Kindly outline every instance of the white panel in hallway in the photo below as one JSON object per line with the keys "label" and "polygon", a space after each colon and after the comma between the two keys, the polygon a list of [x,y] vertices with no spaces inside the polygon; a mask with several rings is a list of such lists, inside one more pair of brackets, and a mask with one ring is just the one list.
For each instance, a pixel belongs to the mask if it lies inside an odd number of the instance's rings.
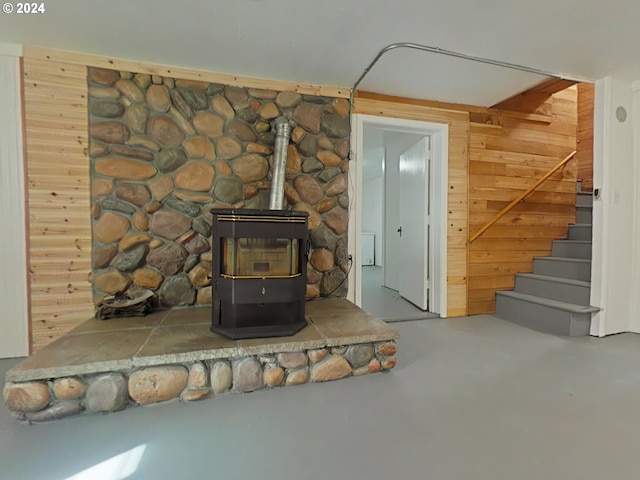
{"label": "white panel in hallway", "polygon": [[428,264],[429,256],[428,233],[429,173],[428,165],[429,145],[429,137],[425,137],[403,153],[400,157],[399,169],[400,173],[400,244],[399,251],[401,271],[399,285],[399,291],[401,295],[422,310],[428,310]]}
{"label": "white panel in hallway", "polygon": [[26,227],[22,135],[20,65],[20,48],[16,46],[0,44],[0,217],[4,230],[0,259],[2,270],[0,277],[0,351],[0,358],[18,357],[28,355],[28,311],[26,265]]}

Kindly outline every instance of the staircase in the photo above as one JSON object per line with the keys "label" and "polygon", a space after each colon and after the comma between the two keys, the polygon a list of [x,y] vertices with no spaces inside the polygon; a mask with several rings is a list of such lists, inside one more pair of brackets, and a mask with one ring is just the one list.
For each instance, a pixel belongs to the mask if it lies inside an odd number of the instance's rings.
{"label": "staircase", "polygon": [[578,192],[576,202],[576,224],[569,226],[568,240],[554,240],[551,256],[535,258],[533,274],[516,274],[515,290],[496,292],[496,316],[508,321],[550,334],[573,336],[589,336],[592,313],[597,312],[599,308],[590,306],[592,196],[591,192]]}

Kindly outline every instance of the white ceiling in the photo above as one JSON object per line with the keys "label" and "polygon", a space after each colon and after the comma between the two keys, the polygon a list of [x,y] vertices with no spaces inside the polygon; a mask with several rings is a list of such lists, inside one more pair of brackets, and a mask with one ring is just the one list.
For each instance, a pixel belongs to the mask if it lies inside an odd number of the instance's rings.
{"label": "white ceiling", "polygon": [[[623,70],[632,80],[640,76],[640,27],[640,2],[636,0],[538,0],[534,2],[507,0],[472,1],[468,0],[313,0],[112,0],[99,2],[86,0],[51,0],[43,2],[47,12],[36,14],[0,14],[0,42],[36,45],[155,63],[269,79],[347,87],[351,87],[381,48],[391,43],[412,42],[569,75],[595,79]],[[483,105],[491,105],[544,79],[538,76],[430,53],[406,50],[393,50],[385,55],[359,87],[363,90],[426,99]]]}

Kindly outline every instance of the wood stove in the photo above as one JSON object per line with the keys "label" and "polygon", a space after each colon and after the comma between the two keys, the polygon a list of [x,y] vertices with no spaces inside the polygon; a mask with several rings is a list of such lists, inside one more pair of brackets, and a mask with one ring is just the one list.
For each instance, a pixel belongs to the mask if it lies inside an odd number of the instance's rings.
{"label": "wood stove", "polygon": [[213,298],[211,331],[235,339],[292,335],[307,325],[305,317],[305,301],[309,244],[308,237],[308,213],[282,210],[216,209],[212,211],[213,260],[212,271]]}

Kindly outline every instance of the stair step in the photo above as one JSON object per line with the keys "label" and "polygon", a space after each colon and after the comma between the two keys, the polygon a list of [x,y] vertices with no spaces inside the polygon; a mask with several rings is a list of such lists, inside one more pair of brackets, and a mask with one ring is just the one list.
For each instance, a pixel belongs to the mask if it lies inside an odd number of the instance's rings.
{"label": "stair step", "polygon": [[569,225],[568,236],[568,240],[581,240],[592,241],[592,224],[575,224],[573,225]]}
{"label": "stair step", "polygon": [[552,276],[589,282],[591,278],[591,260],[585,259],[568,258],[562,257],[535,257],[533,264],[533,273],[535,274]]}
{"label": "stair step", "polygon": [[576,206],[576,224],[592,224],[592,207],[586,207]]}
{"label": "stair step", "polygon": [[592,314],[600,310],[596,307],[586,306],[542,298],[536,296],[510,291],[496,292],[496,317],[542,332],[559,335],[576,336],[584,336],[589,335]]}
{"label": "stair step", "polygon": [[589,305],[590,301],[590,282],[537,274],[516,274],[514,292],[527,294],[549,299],[561,301],[579,305]]}
{"label": "stair step", "polygon": [[591,259],[592,255],[592,246],[590,241],[576,240],[557,240],[552,242],[552,256],[571,258]]}
{"label": "stair step", "polygon": [[576,195],[576,206],[583,207],[592,207],[593,203],[593,196],[591,192],[577,192]]}

